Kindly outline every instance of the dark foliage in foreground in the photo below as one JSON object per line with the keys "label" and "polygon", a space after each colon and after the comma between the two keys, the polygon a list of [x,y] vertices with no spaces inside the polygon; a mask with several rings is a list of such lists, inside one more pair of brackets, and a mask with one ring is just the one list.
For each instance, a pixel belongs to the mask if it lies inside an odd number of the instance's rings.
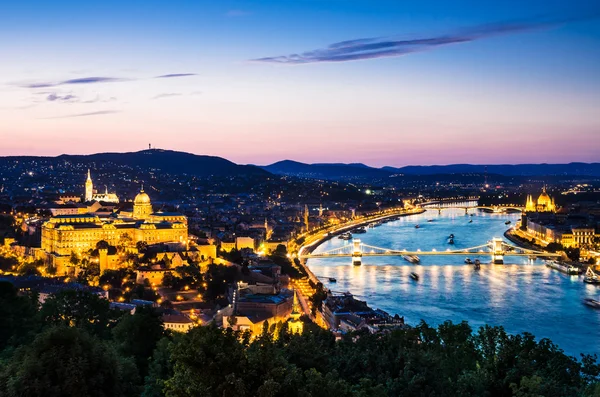
{"label": "dark foliage in foreground", "polygon": [[548,339],[536,341],[531,334],[509,335],[500,327],[483,327],[475,332],[465,323],[455,324],[447,322],[434,329],[423,322],[412,329],[379,334],[359,333],[349,334],[337,342],[333,334],[307,323],[303,335],[290,335],[285,324],[273,324],[252,340],[250,335],[209,326],[195,328],[186,334],[174,335],[164,332],[160,319],[151,309],[140,309],[135,315],[115,313],[92,296],[79,292],[77,305],[66,305],[74,298],[73,294],[61,294],[38,308],[35,299],[19,297],[14,289],[0,283],[0,347],[0,396],[127,396],[142,395],[147,397],[226,396],[473,396],[600,396],[599,367],[594,358],[584,355],[580,361],[566,355]]}

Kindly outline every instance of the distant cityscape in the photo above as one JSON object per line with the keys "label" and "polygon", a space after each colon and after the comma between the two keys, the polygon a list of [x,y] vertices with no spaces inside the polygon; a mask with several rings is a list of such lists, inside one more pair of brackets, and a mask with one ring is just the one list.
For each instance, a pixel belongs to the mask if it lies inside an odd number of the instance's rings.
{"label": "distant cityscape", "polygon": [[[571,175],[510,177],[490,173],[476,174],[439,174],[406,178],[395,174],[370,180],[365,176],[348,178],[316,179],[305,175],[277,174],[234,169],[217,177],[205,168],[198,177],[183,169],[176,173],[162,172],[165,152],[169,160],[190,155],[151,149],[140,153],[154,158],[151,168],[127,163],[113,154],[114,162],[69,161],[59,158],[0,159],[2,234],[3,277],[22,289],[33,284],[43,292],[67,288],[86,288],[108,298],[116,308],[134,311],[136,302],[164,308],[165,327],[180,330],[214,321],[220,326],[260,333],[265,322],[287,321],[298,310],[320,326],[342,333],[366,327],[375,333],[378,327],[405,327],[402,314],[371,309],[348,292],[341,295],[329,291],[311,271],[304,256],[320,243],[348,229],[425,211],[438,203],[471,202],[481,211],[523,211],[522,219],[505,235],[515,244],[533,250],[564,253],[562,258],[591,282],[599,282],[597,263],[600,256],[600,177]],[[210,278],[216,266],[232,266],[229,278]],[[133,294],[136,284],[145,288],[143,293]],[[217,280],[225,285],[208,285]]]}

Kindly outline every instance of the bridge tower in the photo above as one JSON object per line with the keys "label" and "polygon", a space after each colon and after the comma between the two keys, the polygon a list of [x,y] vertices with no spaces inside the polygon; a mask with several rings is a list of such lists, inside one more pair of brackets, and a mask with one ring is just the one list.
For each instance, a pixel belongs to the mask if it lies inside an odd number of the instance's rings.
{"label": "bridge tower", "polygon": [[353,239],[352,263],[355,266],[360,266],[361,264],[362,257],[361,240],[359,239]]}
{"label": "bridge tower", "polygon": [[503,264],[504,252],[502,245],[503,243],[502,239],[498,237],[494,237],[491,242],[492,250],[492,263],[497,264]]}

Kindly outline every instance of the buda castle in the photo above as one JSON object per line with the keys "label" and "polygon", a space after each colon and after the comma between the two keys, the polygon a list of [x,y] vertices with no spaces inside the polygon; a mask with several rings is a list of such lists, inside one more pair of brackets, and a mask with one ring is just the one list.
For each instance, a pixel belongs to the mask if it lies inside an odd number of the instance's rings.
{"label": "buda castle", "polygon": [[[135,247],[137,242],[143,241],[150,245],[161,243],[176,243],[187,245],[188,241],[188,230],[187,219],[183,214],[170,212],[154,211],[149,196],[142,188],[133,201],[133,207],[131,211],[120,210],[101,216],[96,213],[90,213],[54,216],[42,225],[41,236],[41,250],[57,268],[60,275],[67,264],[72,253],[79,255],[85,254],[94,249],[99,241],[105,241],[112,246],[126,246]],[[86,198],[95,197],[91,193],[91,179],[88,172],[88,179],[85,190]]]}

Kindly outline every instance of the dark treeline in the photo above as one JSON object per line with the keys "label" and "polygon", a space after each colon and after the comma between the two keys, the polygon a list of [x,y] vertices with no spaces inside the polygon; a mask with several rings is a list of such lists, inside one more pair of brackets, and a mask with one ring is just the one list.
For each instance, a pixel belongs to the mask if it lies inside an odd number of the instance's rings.
{"label": "dark treeline", "polygon": [[19,296],[10,283],[0,283],[0,396],[191,396],[325,396],[600,396],[599,367],[594,357],[582,356],[580,360],[567,356],[549,340],[536,341],[531,334],[508,335],[500,327],[484,327],[474,332],[467,323],[454,324],[447,322],[434,329],[423,322],[412,329],[377,334],[361,333],[347,334],[338,342],[332,333],[307,322],[301,335],[290,334],[285,323],[266,325],[262,334],[252,338],[247,334],[210,326],[198,327],[185,334],[173,334],[164,330],[159,315],[152,308],[139,308],[134,315],[113,311],[104,299],[80,291],[66,291],[49,298],[39,307],[36,296]]}

